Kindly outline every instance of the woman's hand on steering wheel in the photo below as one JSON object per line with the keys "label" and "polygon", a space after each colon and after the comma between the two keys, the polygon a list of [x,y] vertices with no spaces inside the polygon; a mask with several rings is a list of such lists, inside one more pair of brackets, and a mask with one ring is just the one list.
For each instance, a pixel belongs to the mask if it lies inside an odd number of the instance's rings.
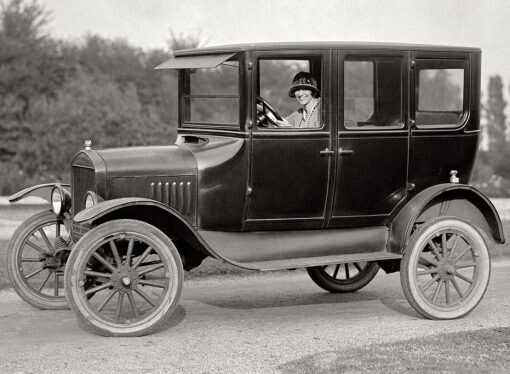
{"label": "woman's hand on steering wheel", "polygon": [[264,127],[268,127],[270,125],[281,127],[289,126],[288,121],[282,118],[278,112],[264,99],[258,95],[257,100],[257,111],[258,113],[257,118],[257,122],[258,126]]}

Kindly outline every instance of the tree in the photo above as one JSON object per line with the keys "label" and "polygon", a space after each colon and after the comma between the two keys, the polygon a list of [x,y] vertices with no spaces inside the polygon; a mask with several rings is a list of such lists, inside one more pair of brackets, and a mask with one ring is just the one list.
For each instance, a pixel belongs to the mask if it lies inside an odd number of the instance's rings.
{"label": "tree", "polygon": [[[175,71],[153,71],[155,67],[170,57],[171,53],[160,50],[145,51],[130,45],[123,39],[108,39],[95,35],[86,35],[80,43],[54,39],[46,31],[49,15],[36,0],[0,0],[0,175],[0,194],[5,195],[34,184],[56,181],[69,181],[69,162],[74,154],[82,148],[84,139],[92,139],[94,148],[151,144],[172,144],[176,136],[177,104],[177,75]],[[169,46],[173,49],[191,48],[202,44],[200,35],[188,37],[181,34],[177,36],[171,32]]]}
{"label": "tree", "polygon": [[172,29],[169,29],[170,34],[170,38],[167,42],[170,51],[176,51],[181,50],[201,47],[207,43],[207,40],[203,40],[200,31],[198,34],[185,36],[181,33],[178,35],[175,34]]}
{"label": "tree", "polygon": [[488,93],[486,102],[482,107],[485,120],[486,134],[488,146],[488,151],[479,151],[473,182],[487,194],[494,197],[508,197],[510,193],[510,160],[510,150],[506,138],[506,118],[504,111],[507,104],[503,98],[503,85],[500,75],[490,77],[488,87]]}
{"label": "tree", "polygon": [[21,0],[12,0],[2,6],[0,16],[0,79],[0,161],[9,161],[16,153],[16,142],[31,134],[31,128],[26,121],[26,117],[34,100],[40,96],[54,96],[56,92],[63,82],[66,74],[64,65],[59,57],[58,44],[48,37],[45,31],[48,14],[43,7],[34,2],[27,4]]}
{"label": "tree", "polygon": [[488,94],[487,103],[485,107],[486,111],[488,136],[489,151],[492,155],[499,156],[505,151],[506,145],[506,117],[504,113],[504,110],[507,104],[503,97],[503,85],[501,76],[498,75],[490,77],[488,87]]}

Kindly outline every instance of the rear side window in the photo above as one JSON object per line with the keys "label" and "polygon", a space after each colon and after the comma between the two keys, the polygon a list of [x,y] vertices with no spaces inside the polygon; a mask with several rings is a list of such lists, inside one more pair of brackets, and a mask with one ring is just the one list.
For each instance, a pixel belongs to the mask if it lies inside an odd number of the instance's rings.
{"label": "rear side window", "polygon": [[366,122],[373,115],[375,106],[374,93],[374,63],[371,61],[345,61],[344,66],[344,118],[346,119],[348,127],[360,122]]}
{"label": "rear side window", "polygon": [[358,130],[388,128],[402,128],[402,75],[403,63],[402,58],[390,56],[380,57],[373,57],[348,57],[344,62],[344,100],[343,104],[344,116],[344,128],[351,130]]}
{"label": "rear side window", "polygon": [[465,78],[466,74],[465,62],[461,60],[418,60],[415,81],[416,90],[415,105],[415,115],[416,125],[422,128],[442,126],[454,127],[459,125],[464,112],[466,96]]}

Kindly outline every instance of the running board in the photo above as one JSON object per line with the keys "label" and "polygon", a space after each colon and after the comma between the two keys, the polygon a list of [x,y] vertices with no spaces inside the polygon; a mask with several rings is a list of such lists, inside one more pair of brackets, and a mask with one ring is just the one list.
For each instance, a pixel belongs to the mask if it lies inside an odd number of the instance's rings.
{"label": "running board", "polygon": [[383,253],[383,257],[387,255],[386,246],[388,238],[388,228],[384,226],[376,226],[374,227],[303,230],[272,231],[256,232],[238,232],[198,231],[201,237],[217,256],[215,257],[240,266],[252,263],[287,263],[299,258],[298,263],[307,258],[328,258],[332,256],[348,256],[348,258],[358,255],[362,258],[378,253]]}
{"label": "running board", "polygon": [[402,256],[398,254],[389,253],[385,251],[381,251],[381,252],[346,254],[326,256],[276,260],[241,263],[234,263],[234,264],[244,268],[266,271],[277,270],[300,268],[319,266],[335,264],[339,263],[352,262],[372,261],[398,259],[402,258]]}

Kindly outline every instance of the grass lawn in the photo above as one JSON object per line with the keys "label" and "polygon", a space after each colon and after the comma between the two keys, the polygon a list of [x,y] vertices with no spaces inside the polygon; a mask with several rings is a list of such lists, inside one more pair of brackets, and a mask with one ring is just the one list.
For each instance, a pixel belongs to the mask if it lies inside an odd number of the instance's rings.
{"label": "grass lawn", "polygon": [[282,373],[400,373],[408,372],[418,373],[508,373],[510,369],[510,328],[501,328],[444,334],[426,338],[415,339],[387,344],[378,344],[356,349],[329,351],[301,358],[278,367]]}

